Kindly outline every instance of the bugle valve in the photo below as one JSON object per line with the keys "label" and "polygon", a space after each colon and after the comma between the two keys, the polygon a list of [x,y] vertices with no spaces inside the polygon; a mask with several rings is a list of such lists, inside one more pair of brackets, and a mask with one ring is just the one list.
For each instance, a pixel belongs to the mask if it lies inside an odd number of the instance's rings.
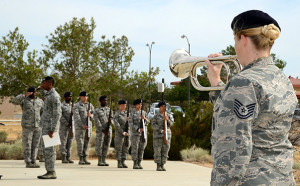
{"label": "bugle valve", "polygon": [[176,49],[171,55],[169,61],[169,66],[170,70],[174,76],[183,79],[189,77],[187,76],[191,76],[191,82],[195,89],[202,91],[221,90],[225,87],[224,86],[212,87],[203,87],[199,82],[197,78],[197,69],[203,66],[206,66],[205,60],[208,59],[213,64],[222,64],[224,67],[227,75],[226,76],[226,83],[228,82],[228,78],[230,73],[230,69],[228,63],[233,63],[236,68],[237,73],[238,72],[240,71],[240,67],[237,61],[237,56],[235,55],[231,55],[216,57],[217,58],[197,57],[191,56],[186,50],[182,49]]}

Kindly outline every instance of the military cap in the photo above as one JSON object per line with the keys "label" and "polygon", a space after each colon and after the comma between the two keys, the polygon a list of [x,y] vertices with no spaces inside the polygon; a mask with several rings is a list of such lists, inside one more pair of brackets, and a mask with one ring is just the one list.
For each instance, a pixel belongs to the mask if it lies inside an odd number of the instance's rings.
{"label": "military cap", "polygon": [[161,103],[160,101],[157,107],[158,107],[158,108],[164,105],[166,106],[166,102],[165,101],[161,101]]}
{"label": "military cap", "polygon": [[64,97],[72,96],[72,93],[70,92],[65,92],[64,95]]}
{"label": "military cap", "polygon": [[142,100],[140,99],[138,99],[134,101],[133,104],[134,105],[136,105],[142,103]]}
{"label": "military cap", "polygon": [[122,104],[126,104],[127,103],[126,100],[119,100],[118,104],[121,105]]}
{"label": "military cap", "polygon": [[83,91],[78,95],[81,96],[87,96],[88,94],[84,91]]}
{"label": "military cap", "polygon": [[53,85],[55,83],[54,79],[52,77],[48,76],[46,76],[42,82],[47,81],[51,81]]}
{"label": "military cap", "polygon": [[27,91],[28,92],[35,92],[35,87],[32,86],[28,88]]}
{"label": "military cap", "polygon": [[101,101],[107,98],[107,97],[108,96],[104,95],[100,97],[99,100],[100,101]]}
{"label": "military cap", "polygon": [[231,27],[234,32],[239,32],[237,31],[253,28],[260,27],[266,25],[273,24],[277,27],[278,27],[281,32],[281,29],[279,25],[275,19],[274,19],[266,13],[262,11],[258,10],[249,10],[238,15],[234,18],[231,24]]}

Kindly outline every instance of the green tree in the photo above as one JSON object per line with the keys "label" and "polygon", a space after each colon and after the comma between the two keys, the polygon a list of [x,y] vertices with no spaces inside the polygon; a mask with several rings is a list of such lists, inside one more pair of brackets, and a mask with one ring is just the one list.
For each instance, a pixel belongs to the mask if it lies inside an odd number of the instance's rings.
{"label": "green tree", "polygon": [[277,58],[275,53],[271,53],[271,55],[275,64],[279,69],[283,70],[285,67],[287,63],[285,63],[287,62],[281,59]]}
{"label": "green tree", "polygon": [[78,95],[80,91],[84,90],[88,92],[92,92],[92,84],[97,72],[97,65],[100,60],[98,53],[98,49],[97,44],[93,37],[93,32],[96,27],[95,23],[93,18],[91,18],[90,23],[86,22],[85,18],[78,19],[74,18],[69,22],[64,24],[57,27],[55,31],[45,38],[49,39],[48,40],[48,44],[44,46],[45,55],[49,57],[52,61],[53,70],[51,74],[55,77],[56,83],[56,89],[62,94],[68,91],[73,91],[74,97]]}
{"label": "green tree", "polygon": [[[172,86],[167,92],[166,95],[166,99],[174,104],[178,105],[178,104],[182,107],[187,107],[188,89],[188,78],[184,79],[183,79],[179,85]],[[206,91],[200,91],[196,90],[191,84],[190,89],[190,95],[191,103],[196,102],[205,101],[209,99],[208,93],[210,92]],[[198,75],[197,77],[200,84],[205,87],[209,86],[209,83],[207,77],[203,75]]]}
{"label": "green tree", "polygon": [[134,55],[133,49],[129,46],[128,42],[128,38],[125,36],[118,38],[115,36],[112,37],[112,40],[107,39],[103,34],[102,39],[98,44],[98,50],[100,61],[98,64],[99,76],[97,80],[96,86],[98,90],[101,90],[101,94],[105,94],[110,95],[114,92],[114,96],[122,97],[125,88],[123,79],[129,73],[128,68],[131,62]]}
{"label": "green tree", "polygon": [[29,86],[39,86],[43,77],[44,77],[47,70],[48,64],[48,58],[39,56],[38,52],[36,50],[28,51],[29,44],[26,40],[23,35],[19,33],[19,28],[17,27],[12,31],[0,40],[0,84],[1,88],[0,91],[0,95],[3,99],[4,96],[15,96],[21,93],[24,93]]}
{"label": "green tree", "polygon": [[[155,80],[155,76],[159,73],[159,69],[158,67],[156,68],[152,67],[150,73],[144,72],[132,71],[127,74],[124,78],[123,82],[122,82],[124,86],[123,93],[123,97],[126,99],[132,99],[132,101],[135,99],[139,98],[143,98],[144,102],[148,103],[149,93],[149,81],[154,82]],[[152,87],[151,91],[155,91]],[[144,109],[145,107],[146,109],[146,103]]]}

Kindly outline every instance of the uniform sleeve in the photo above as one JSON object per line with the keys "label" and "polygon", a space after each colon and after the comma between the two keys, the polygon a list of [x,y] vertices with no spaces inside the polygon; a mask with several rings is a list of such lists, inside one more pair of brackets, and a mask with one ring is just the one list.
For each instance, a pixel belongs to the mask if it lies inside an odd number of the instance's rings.
{"label": "uniform sleeve", "polygon": [[50,127],[50,131],[56,131],[58,129],[61,116],[62,115],[61,110],[61,103],[58,97],[55,97],[53,100],[53,115],[52,126]]}
{"label": "uniform sleeve", "polygon": [[83,127],[85,125],[82,121],[79,113],[78,105],[77,104],[74,106],[74,110],[73,111],[75,123],[78,125],[76,126],[80,126]]}
{"label": "uniform sleeve", "polygon": [[11,102],[15,105],[22,105],[25,98],[26,98],[24,94],[21,94],[19,95],[14,98],[13,98]]}
{"label": "uniform sleeve", "polygon": [[123,131],[123,130],[120,125],[118,121],[119,115],[118,113],[120,112],[116,112],[116,114],[115,114],[113,119],[114,123],[114,126],[117,132],[118,131],[120,133],[124,132]]}
{"label": "uniform sleeve", "polygon": [[111,124],[114,125],[114,118],[113,120],[114,116],[114,112],[115,111],[111,110]]}
{"label": "uniform sleeve", "polygon": [[91,106],[90,111],[91,115],[92,113],[91,119],[94,119],[94,115],[95,109],[94,111],[94,107],[91,103],[90,108]]}
{"label": "uniform sleeve", "polygon": [[143,115],[144,115],[146,119],[145,120],[145,125],[147,126],[150,122],[148,118],[148,116],[146,112],[144,111],[143,110]]}
{"label": "uniform sleeve", "polygon": [[41,103],[40,116],[42,116],[44,104],[44,102],[41,98],[40,101]]}
{"label": "uniform sleeve", "polygon": [[249,164],[253,146],[252,139],[252,124],[258,113],[258,103],[255,89],[252,83],[246,78],[239,77],[234,79],[225,87],[224,91],[217,101],[214,110],[215,129],[212,132],[212,153],[214,161],[214,168],[212,174],[213,185],[226,185],[239,182],[244,176]]}
{"label": "uniform sleeve", "polygon": [[[217,99],[219,96],[221,92],[221,90],[218,90],[214,91],[210,91],[209,96],[209,98],[212,104],[214,104]],[[223,81],[220,81],[217,86],[224,86],[225,85]]]}
{"label": "uniform sleeve", "polygon": [[170,114],[168,114],[169,121],[168,119],[167,124],[170,128],[173,124],[174,122],[174,119],[172,115]]}

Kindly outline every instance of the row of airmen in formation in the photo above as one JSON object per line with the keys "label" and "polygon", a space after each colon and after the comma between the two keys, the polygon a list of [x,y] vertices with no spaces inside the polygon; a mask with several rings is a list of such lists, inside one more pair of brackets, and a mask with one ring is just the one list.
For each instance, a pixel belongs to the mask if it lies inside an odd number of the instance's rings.
{"label": "row of airmen in formation", "polygon": [[[118,168],[128,168],[124,161],[127,159],[129,147],[131,146],[131,154],[134,164],[132,169],[143,169],[141,162],[143,159],[144,150],[147,144],[147,136],[143,137],[143,130],[147,133],[147,127],[143,128],[140,127],[140,122],[142,118],[146,126],[150,123],[147,118],[146,112],[141,110],[142,102],[139,98],[133,102],[134,107],[130,112],[129,117],[127,117],[127,102],[123,100],[118,101],[119,109],[113,114],[107,104],[107,96],[101,96],[99,100],[101,105],[95,109],[93,105],[87,102],[88,96],[84,91],[80,93],[80,101],[74,105],[72,110],[72,93],[67,91],[64,95],[65,100],[61,103],[61,99],[59,95],[53,87],[54,83],[54,79],[48,76],[43,81],[40,87],[43,100],[36,96],[36,88],[30,87],[25,94],[21,94],[12,100],[13,104],[21,106],[23,112],[21,126],[22,124],[22,134],[24,159],[27,168],[37,168],[41,167],[35,162],[39,148],[45,158],[45,166],[47,171],[46,175],[38,176],[39,179],[56,179],[55,166],[56,152],[54,147],[50,147],[44,148],[42,135],[48,135],[52,138],[55,131],[59,131],[61,143],[59,150],[62,158],[62,163],[74,163],[70,158],[73,139],[73,130],[77,144],[77,150],[80,165],[87,165],[92,164],[87,160],[88,154],[88,146],[90,138],[86,136],[86,132],[91,131],[91,125],[87,126],[87,118],[93,119],[95,124],[96,132],[96,137],[95,150],[98,157],[98,166],[109,166],[106,162],[106,158],[112,139],[112,128],[110,124],[108,132],[106,130],[110,122],[115,128],[115,136],[114,140],[115,148],[115,156],[118,162]],[[155,115],[152,122],[153,134],[154,160],[157,165],[157,171],[166,171],[164,165],[167,161],[171,140],[171,132],[170,127],[173,123],[173,117],[169,114],[165,114],[166,106],[165,102],[159,102],[160,114]],[[164,143],[164,121],[167,120],[167,144]],[[128,144],[125,145],[125,138],[127,135],[130,139]],[[127,120],[129,125],[125,126]]]}

